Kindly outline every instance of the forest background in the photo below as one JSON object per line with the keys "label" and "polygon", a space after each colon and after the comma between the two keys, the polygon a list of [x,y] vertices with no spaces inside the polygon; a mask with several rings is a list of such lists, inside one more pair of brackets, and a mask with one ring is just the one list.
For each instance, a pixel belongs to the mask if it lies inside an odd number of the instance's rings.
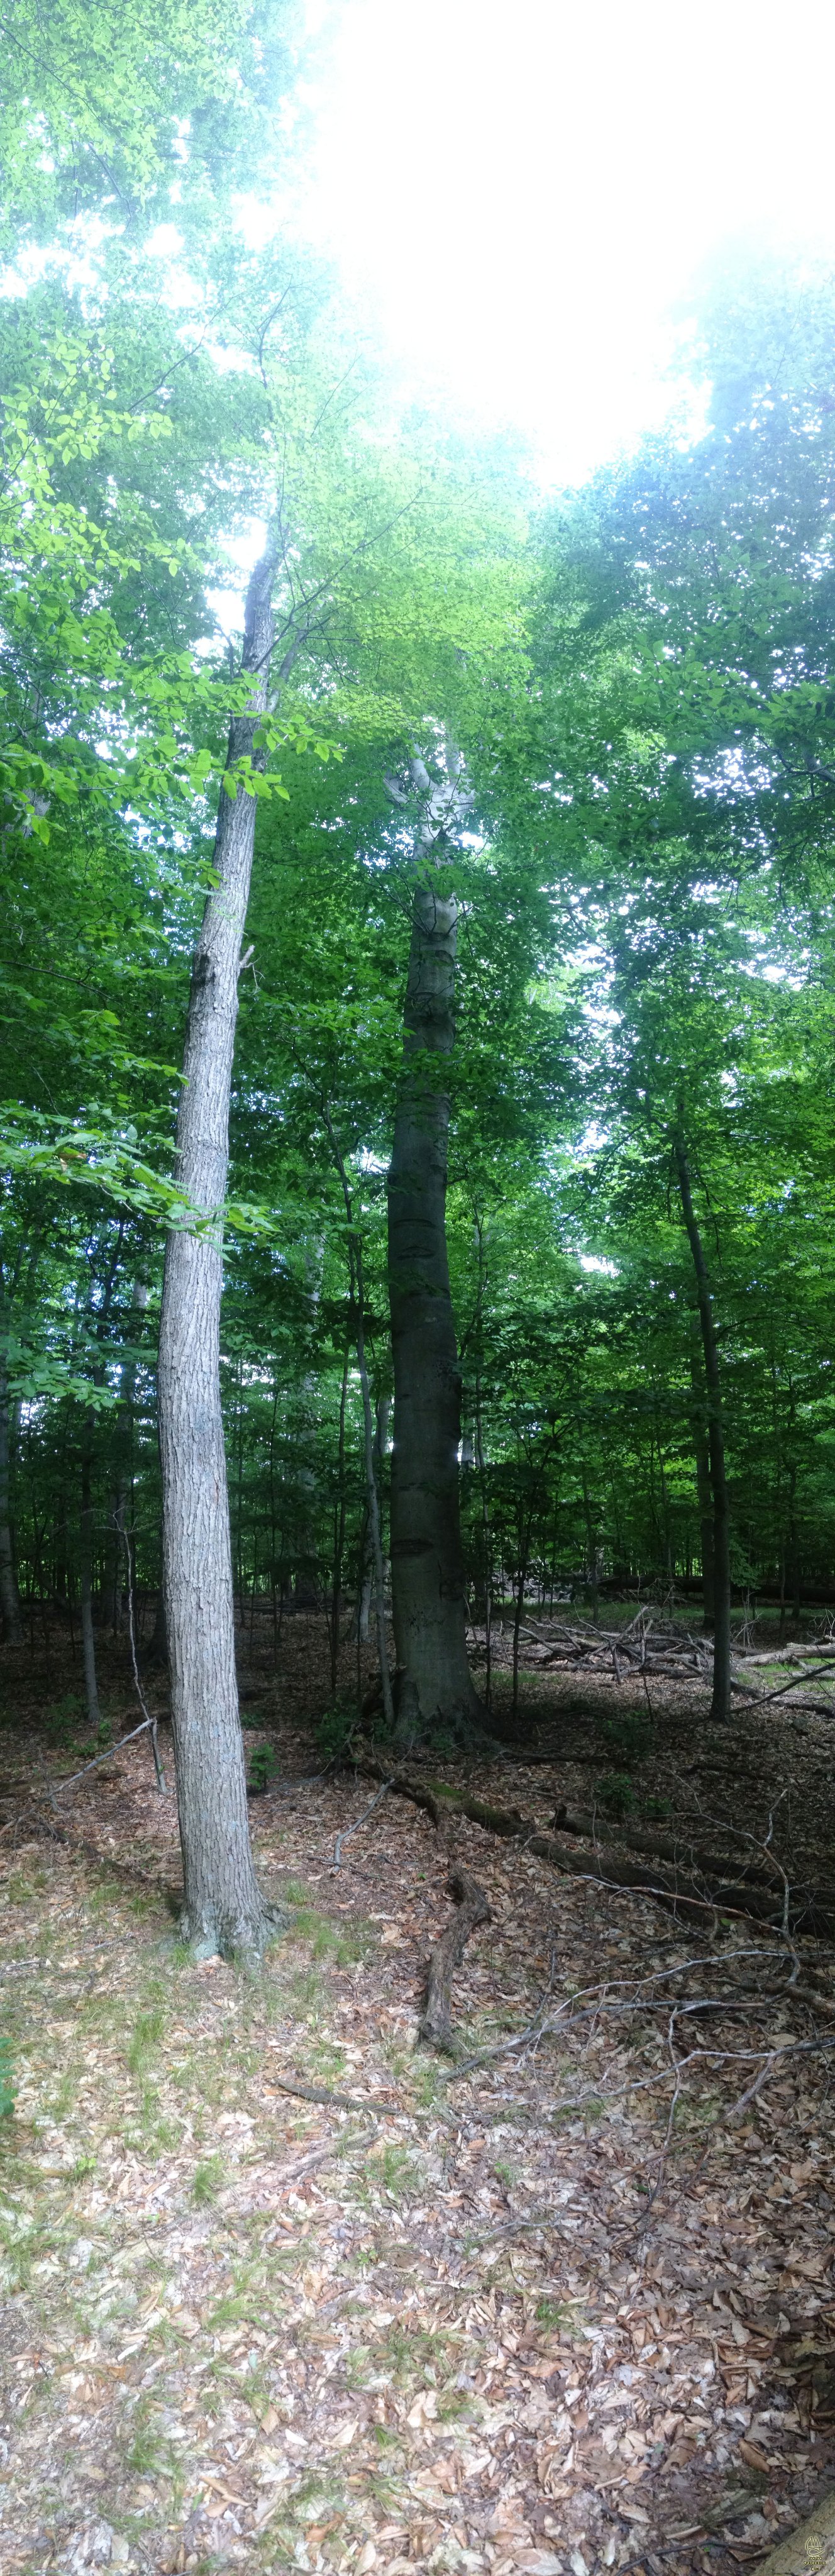
{"label": "forest background", "polygon": [[[684,1600],[726,1646],[730,1603],[775,1605],[781,1627],[832,1596],[830,851],[835,748],[831,667],[833,283],[825,269],[748,268],[703,297],[668,431],[578,490],[545,501],[509,440],[473,441],[411,405],[343,312],[331,278],[275,215],[255,250],[243,191],[274,207],[305,147],[298,31],[288,10],[93,12],[52,11],[45,45],[23,1],[12,13],[3,138],[2,921],[3,1045],[0,1440],[0,1582],[9,1640],[57,1615],[82,1639],[87,1718],[97,1726],[96,1632],[122,1633],[131,1590],[144,1646],[160,1634],[161,1513],[155,1354],[165,1246],[195,1215],[172,1161],[191,956],[216,869],[216,805],[257,810],[255,865],[238,986],[220,1360],[237,1618],[317,1605],[328,1626],[335,1696],[340,1633],[366,1619],[374,1583],[368,1495],[376,1488],[386,1544],[393,1385],[386,1210],[418,882],[452,925],[440,1052],[422,1115],[448,1114],[446,1237],[461,1383],[460,1496],[465,1610],[488,1680],[495,1619],[573,1596],[596,1616],[603,1591]],[[273,696],[232,775],[228,743],[249,702],[233,603],[261,542],[274,546]],[[377,1454],[369,1484],[365,1366]]]}

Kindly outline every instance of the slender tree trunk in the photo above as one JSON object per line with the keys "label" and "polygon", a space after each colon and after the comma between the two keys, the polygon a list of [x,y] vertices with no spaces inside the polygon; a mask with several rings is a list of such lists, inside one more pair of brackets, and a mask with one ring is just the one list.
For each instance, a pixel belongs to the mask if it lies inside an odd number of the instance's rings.
{"label": "slender tree trunk", "polygon": [[94,1521],[92,1486],[92,1434],[85,1428],[81,1465],[80,1570],[80,1609],[83,1665],[87,1721],[91,1727],[97,1727],[100,1721],[92,1606],[92,1584]]}
{"label": "slender tree trunk", "polygon": [[[438,1721],[462,1735],[484,1718],[469,1672],[459,1502],[461,1382],[449,1278],[445,1226],[450,1101],[446,1069],[453,1047],[457,907],[454,895],[443,894],[435,867],[415,885],[405,1013],[404,1050],[388,1184],[388,1261],[394,1380],[394,1428],[390,1512],[394,1630],[400,1680],[398,1726],[405,1741],[417,1741]],[[421,764],[412,765],[431,820],[418,854],[428,860],[427,841],[445,840],[445,828]]]}
{"label": "slender tree trunk", "polygon": [[333,1550],[329,1638],[331,1693],[334,1698],[337,1691],[343,1566],[346,1519],[345,1460],[345,1422],[349,1359],[347,1347],[343,1363],[340,1398],[338,1446],[338,1482],[333,1521]]}
{"label": "slender tree trunk", "polygon": [[[361,1547],[361,1580],[357,1614],[359,1641],[368,1643],[371,1607],[375,1588],[375,1565],[369,1513],[366,1508]],[[378,1397],[375,1410],[374,1448],[373,1453],[376,1489],[378,1493],[382,1551],[383,1489],[384,1467],[391,1402],[390,1395]]]}
{"label": "slender tree trunk", "polygon": [[702,1569],[703,1628],[704,1634],[714,1634],[714,1531],[709,1449],[705,1417],[705,1390],[696,1349],[691,1346],[689,1356],[691,1383],[694,1399],[692,1417],[694,1452],[700,1527],[700,1546]]}
{"label": "slender tree trunk", "polygon": [[23,1629],[15,1566],[10,1507],[10,1413],[7,1371],[4,1360],[0,1365],[0,1608],[5,1642],[15,1646],[23,1642]]}
{"label": "slender tree trunk", "polygon": [[[375,1428],[372,1406],[365,1337],[365,1314],[364,1271],[361,1236],[354,1222],[353,1202],[347,1171],[327,1103],[322,1101],[322,1113],[341,1183],[346,1211],[348,1265],[357,1358],[363,1409],[368,1525],[375,1587],[378,1653],[384,1714],[390,1733],[394,1725],[394,1710],[388,1661],[381,1523],[375,1457]],[[358,1634],[358,1682],[359,1678],[359,1638]],[[377,1429],[379,1434],[380,1415],[378,1410]]]}
{"label": "slender tree trunk", "polygon": [[[113,1480],[109,1516],[112,1535],[112,1563],[113,1575],[111,1601],[113,1633],[118,1638],[123,1623],[124,1583],[125,1568],[124,1537],[126,1500],[131,1482],[131,1457],[137,1366],[136,1350],[131,1348],[123,1363],[120,1375],[119,1404],[115,1429]],[[148,1301],[148,1281],[141,1271],[135,1278],[128,1328],[132,1335],[139,1335]]]}
{"label": "slender tree trunk", "polygon": [[599,1618],[599,1597],[598,1534],[591,1502],[586,1467],[584,1462],[581,1471],[586,1536],[587,1576],[591,1594],[592,1616],[596,1625]]}
{"label": "slender tree trunk", "polygon": [[[222,1224],[228,1165],[228,1127],[241,943],[250,888],[256,800],[240,790],[234,803],[221,789],[214,862],[218,882],[208,897],[192,971],[177,1138],[176,1178],[184,1196],[205,1218],[198,1231],[184,1225],[168,1235],[159,1341],[159,1420],[163,1497],[163,1581],[171,1683],[171,1703],[184,1877],[183,1931],[202,1956],[262,1948],[270,1918],[256,1880],[249,1833],[244,1756],[238,1708],[228,1490],[220,1391],[219,1343],[222,1284]],[[266,705],[267,672],[274,631],[271,596],[275,562],[268,552],[254,570],[247,594],[243,666],[257,675],[249,703],[253,716],[232,721],[228,765],[252,750],[254,722]]]}
{"label": "slender tree trunk", "polygon": [[683,1215],[694,1265],[706,1380],[708,1445],[713,1507],[714,1574],[714,1670],[711,1715],[716,1722],[727,1722],[730,1716],[730,1634],[731,1612],[730,1532],[721,1397],[721,1379],[709,1277],[698,1222],[694,1211],[688,1157],[680,1132],[673,1141]]}

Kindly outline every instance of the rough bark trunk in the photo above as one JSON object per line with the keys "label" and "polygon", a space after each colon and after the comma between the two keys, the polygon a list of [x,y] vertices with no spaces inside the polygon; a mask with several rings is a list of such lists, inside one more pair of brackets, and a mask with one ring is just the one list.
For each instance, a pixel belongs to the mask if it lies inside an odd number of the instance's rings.
{"label": "rough bark trunk", "polygon": [[714,1554],[713,1503],[711,1486],[709,1448],[705,1421],[704,1388],[696,1351],[690,1348],[690,1373],[694,1399],[693,1416],[693,1439],[699,1512],[702,1573],[703,1631],[712,1635],[714,1627]]}
{"label": "rough bark trunk", "polygon": [[0,1363],[0,1608],[4,1641],[14,1646],[23,1642],[23,1629],[16,1575],[9,1503],[10,1463],[10,1413],[7,1370],[4,1364]]}
{"label": "rough bark trunk", "polygon": [[[163,1587],[171,1683],[171,1704],[184,1878],[183,1932],[201,1956],[262,1949],[271,1919],[256,1879],[250,1842],[244,1756],[238,1709],[228,1491],[220,1392],[219,1343],[222,1278],[222,1224],[228,1165],[228,1127],[241,943],[250,888],[256,800],[240,790],[234,802],[221,790],[214,860],[217,883],[207,900],[192,971],[177,1138],[176,1178],[184,1196],[206,1219],[197,1231],[185,1225],[168,1236],[160,1327],[158,1389],[163,1501]],[[267,673],[274,632],[272,607],[273,557],[268,551],[252,573],[246,604],[243,667],[256,675],[249,704],[252,714],[232,721],[228,766],[252,750],[254,724],[266,705]]]}
{"label": "rough bark trunk", "polygon": [[81,1465],[80,1566],[80,1611],[83,1667],[87,1722],[92,1727],[98,1727],[100,1720],[92,1607],[92,1574],[94,1523],[92,1488],[92,1441],[90,1433],[85,1431]]}
{"label": "rough bark trunk", "polygon": [[[115,1428],[113,1476],[109,1518],[112,1535],[112,1566],[111,1613],[114,1636],[118,1636],[122,1628],[124,1612],[124,1579],[125,1571],[124,1534],[126,1502],[131,1480],[131,1459],[134,1403],[137,1371],[137,1355],[134,1347],[124,1359],[120,1373],[119,1404]],[[139,1336],[148,1302],[148,1281],[140,1272],[135,1279],[128,1328]]]}
{"label": "rough bark trunk", "polygon": [[[357,1633],[360,1643],[368,1643],[372,1599],[375,1593],[376,1555],[371,1525],[371,1514],[367,1509],[364,1528],[361,1555],[361,1580],[357,1616]],[[380,1527],[380,1578],[383,1600],[385,1596],[384,1562],[382,1552],[383,1484],[391,1398],[386,1395],[377,1399],[373,1445],[374,1482],[378,1499],[378,1515]],[[366,1484],[368,1489],[368,1468],[366,1451]]]}
{"label": "rough bark trunk", "polygon": [[436,862],[449,838],[445,813],[456,808],[456,784],[434,793],[422,764],[413,763],[413,778],[426,800],[417,856],[422,870],[415,887],[405,1013],[404,1050],[388,1184],[388,1266],[394,1376],[394,1425],[390,1511],[393,1614],[400,1685],[397,1722],[403,1743],[415,1742],[437,1723],[465,1735],[484,1715],[471,1680],[466,1649],[466,1610],[459,1510],[460,1375],[449,1279],[445,1226],[450,1097],[444,1070],[453,1049],[457,908],[455,895],[442,893]]}
{"label": "rough bark trunk", "polygon": [[706,1380],[708,1445],[713,1507],[714,1574],[714,1656],[711,1716],[717,1722],[727,1722],[730,1716],[730,1628],[731,1612],[730,1533],[721,1396],[721,1378],[708,1270],[693,1202],[688,1155],[680,1132],[674,1139],[675,1159],[684,1220],[694,1265]]}

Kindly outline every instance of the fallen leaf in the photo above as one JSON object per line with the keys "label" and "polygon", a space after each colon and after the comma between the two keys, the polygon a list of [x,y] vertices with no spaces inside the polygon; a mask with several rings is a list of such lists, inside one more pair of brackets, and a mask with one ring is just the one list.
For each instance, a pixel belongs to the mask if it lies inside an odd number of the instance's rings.
{"label": "fallen leaf", "polygon": [[767,2473],[769,2464],[765,2455],[756,2443],[746,2439],[741,2439],[738,2446],[740,2456],[747,2465],[763,2473]]}
{"label": "fallen leaf", "polygon": [[356,2418],[340,2425],[332,2437],[330,2447],[336,2450],[346,2450],[353,2443],[358,2431],[358,2422]]}
{"label": "fallen leaf", "polygon": [[437,2416],[437,2392],[431,2388],[420,2392],[407,2415],[406,2421],[412,2428],[422,2428],[426,2423]]}

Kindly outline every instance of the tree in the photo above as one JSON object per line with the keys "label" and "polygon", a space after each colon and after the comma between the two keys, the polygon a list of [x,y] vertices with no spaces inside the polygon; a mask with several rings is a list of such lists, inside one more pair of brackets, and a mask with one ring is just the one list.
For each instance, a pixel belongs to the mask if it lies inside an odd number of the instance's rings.
{"label": "tree", "polygon": [[445,1224],[450,1097],[443,1066],[453,1047],[457,901],[444,885],[444,859],[461,826],[468,802],[459,754],[447,744],[443,775],[433,784],[423,761],[413,757],[410,776],[421,807],[415,842],[415,884],[405,1010],[404,1062],[399,1084],[389,1176],[389,1284],[395,1399],[391,1494],[391,1544],[395,1639],[400,1678],[398,1730],[407,1743],[439,1724],[465,1734],[481,1714],[468,1665],[458,1488],[461,1427],[461,1384],[449,1279]]}

